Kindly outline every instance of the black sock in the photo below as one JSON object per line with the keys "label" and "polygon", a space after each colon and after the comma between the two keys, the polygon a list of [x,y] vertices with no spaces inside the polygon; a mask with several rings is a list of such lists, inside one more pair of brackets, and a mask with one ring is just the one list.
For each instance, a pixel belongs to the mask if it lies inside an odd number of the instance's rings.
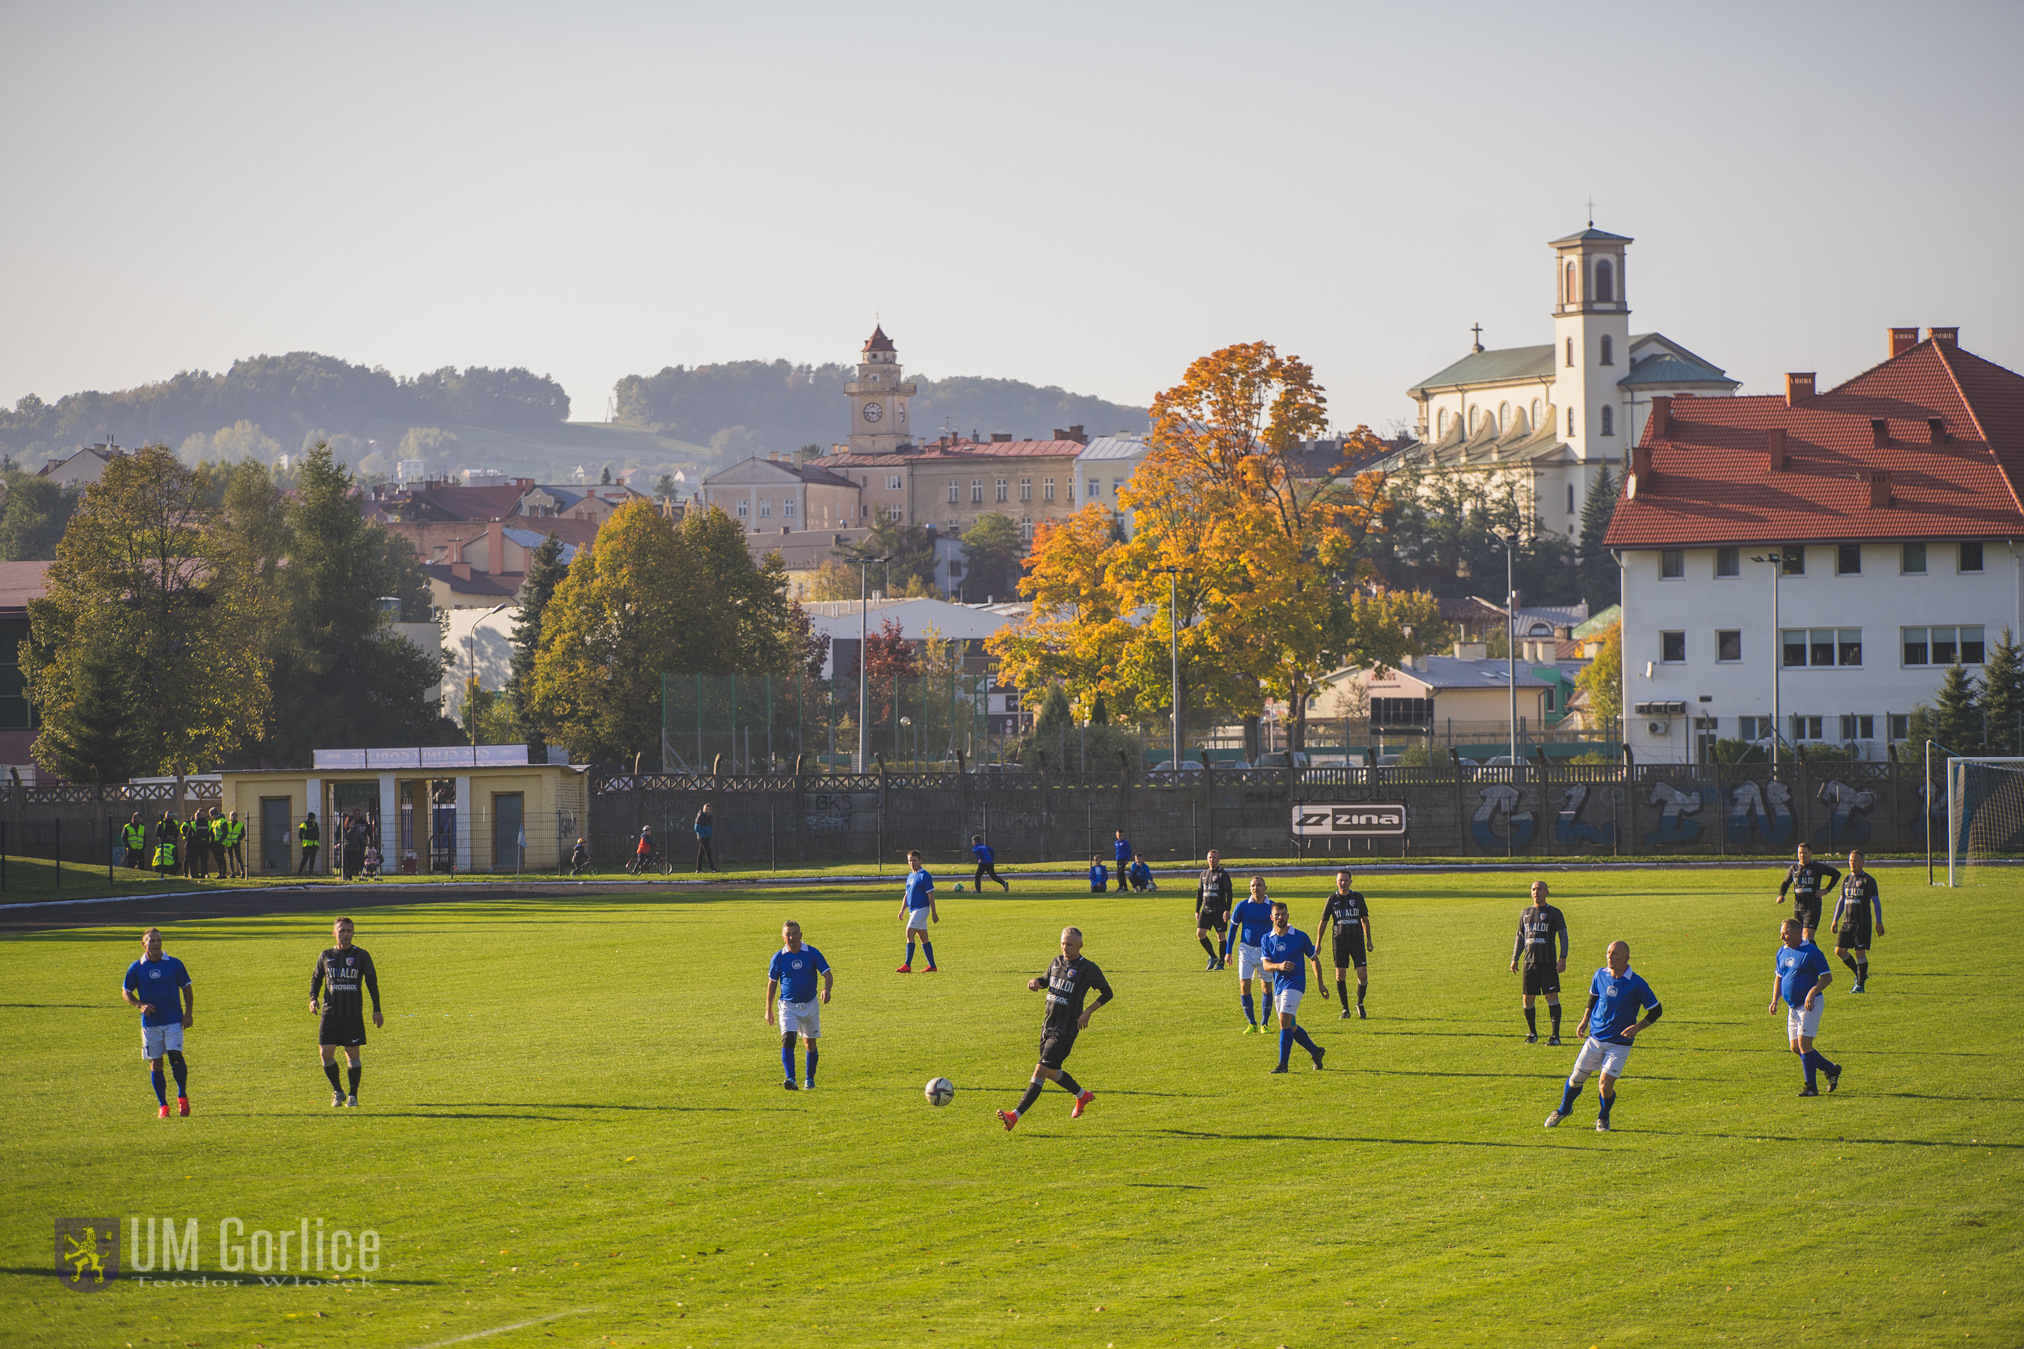
{"label": "black sock", "polygon": [[362,1073],[362,1063],[349,1065],[347,1073],[349,1088],[349,1094],[356,1096]]}
{"label": "black sock", "polygon": [[1360,976],[1358,981],[1357,990],[1357,1003],[1360,1008],[1364,1004],[1368,983],[1367,978]]}
{"label": "black sock", "polygon": [[1079,1096],[1083,1090],[1071,1075],[1063,1070],[1055,1080],[1060,1087],[1072,1095]]}
{"label": "black sock", "polygon": [[1030,1082],[1018,1105],[1015,1109],[1015,1113],[1023,1115],[1028,1111],[1041,1094],[1046,1079],[1042,1077],[1035,1077]]}
{"label": "black sock", "polygon": [[1348,1009],[1349,1003],[1345,979],[1338,978],[1335,984],[1336,990],[1344,1010]]}
{"label": "black sock", "polygon": [[342,1090],[337,1064],[333,1061],[323,1065],[324,1071],[334,1091]]}
{"label": "black sock", "polygon": [[1836,952],[1837,956],[1851,972],[1857,971],[1857,962],[1846,950]]}
{"label": "black sock", "polygon": [[1529,1033],[1536,1034],[1537,1027],[1536,1022],[1536,1008],[1527,1005],[1523,1010],[1528,1026]]}
{"label": "black sock", "polygon": [[1561,1006],[1557,1003],[1549,1004],[1549,1011],[1551,1026],[1551,1034],[1554,1038],[1561,1034]]}
{"label": "black sock", "polygon": [[176,1085],[178,1098],[187,1097],[187,1062],[180,1053],[170,1053],[167,1057]]}
{"label": "black sock", "polygon": [[1860,982],[1866,981],[1869,967],[1869,963],[1865,957],[1857,963],[1855,969],[1857,981]]}
{"label": "black sock", "polygon": [[1198,939],[1201,945],[1212,961],[1217,959],[1218,955],[1216,947],[1212,942],[1210,938],[1203,936]]}

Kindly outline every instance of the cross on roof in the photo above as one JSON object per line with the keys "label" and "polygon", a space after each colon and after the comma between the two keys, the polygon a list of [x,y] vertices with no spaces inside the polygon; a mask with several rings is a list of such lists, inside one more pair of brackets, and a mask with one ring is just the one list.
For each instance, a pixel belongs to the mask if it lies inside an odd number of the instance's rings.
{"label": "cross on roof", "polygon": [[1586,207],[1587,205],[1588,226],[1593,229],[1594,223],[1593,219],[1594,213],[1594,202],[1591,194],[1587,200]]}
{"label": "cross on roof", "polygon": [[1484,350],[1480,340],[1482,329],[1480,322],[1472,326],[1471,330],[1474,337],[1473,351],[1479,353]]}

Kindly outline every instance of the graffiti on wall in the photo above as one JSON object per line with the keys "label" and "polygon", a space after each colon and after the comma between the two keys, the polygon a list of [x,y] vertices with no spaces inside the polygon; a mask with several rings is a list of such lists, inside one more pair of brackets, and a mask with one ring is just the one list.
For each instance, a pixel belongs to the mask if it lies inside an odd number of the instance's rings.
{"label": "graffiti on wall", "polygon": [[1691,817],[1699,813],[1702,803],[1701,791],[1683,792],[1671,783],[1659,782],[1652,785],[1649,798],[1651,804],[1660,806],[1661,811],[1656,828],[1645,834],[1642,841],[1645,847],[1664,846],[1695,843],[1702,834],[1702,824]]}
{"label": "graffiti on wall", "polygon": [[[1534,812],[1517,810],[1522,798],[1515,786],[1500,783],[1482,787],[1479,792],[1479,804],[1471,820],[1471,836],[1478,847],[1487,852],[1521,851],[1532,841],[1535,819]],[[1498,816],[1504,817],[1504,834],[1497,833],[1495,822]]]}
{"label": "graffiti on wall", "polygon": [[1613,845],[1617,833],[1614,821],[1607,821],[1598,826],[1584,821],[1583,814],[1592,794],[1591,786],[1576,784],[1560,789],[1561,808],[1556,817],[1554,828],[1555,841],[1562,846],[1577,846],[1583,843]]}
{"label": "graffiti on wall", "polygon": [[1789,804],[1791,797],[1790,787],[1775,779],[1761,783],[1751,780],[1740,782],[1730,789],[1726,826],[1728,843],[1746,845],[1755,839],[1770,845],[1788,844],[1793,840],[1794,823]]}
{"label": "graffiti on wall", "polygon": [[1831,808],[1827,825],[1815,831],[1816,842],[1828,849],[1867,842],[1872,829],[1866,815],[1875,802],[1874,792],[1837,780],[1829,780],[1820,787],[1816,798]]}

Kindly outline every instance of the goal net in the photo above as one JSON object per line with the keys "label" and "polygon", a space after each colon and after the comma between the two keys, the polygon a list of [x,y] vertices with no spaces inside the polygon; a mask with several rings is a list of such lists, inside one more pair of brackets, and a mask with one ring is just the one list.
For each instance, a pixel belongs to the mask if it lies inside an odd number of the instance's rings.
{"label": "goal net", "polygon": [[1946,821],[1949,885],[1966,883],[1976,864],[1998,859],[2024,859],[2024,757],[1950,757],[1946,764]]}

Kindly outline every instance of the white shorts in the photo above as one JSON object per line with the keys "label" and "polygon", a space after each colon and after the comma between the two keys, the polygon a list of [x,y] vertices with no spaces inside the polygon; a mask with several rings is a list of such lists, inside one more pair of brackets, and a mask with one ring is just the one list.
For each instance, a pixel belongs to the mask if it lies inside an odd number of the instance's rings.
{"label": "white shorts", "polygon": [[1238,972],[1240,979],[1250,979],[1264,974],[1262,967],[1263,958],[1261,946],[1238,944]]}
{"label": "white shorts", "polygon": [[1803,1003],[1797,1006],[1789,1005],[1787,1018],[1788,1040],[1799,1038],[1816,1038],[1825,1002],[1824,994],[1816,993],[1811,1011],[1805,1011]]}
{"label": "white shorts", "polygon": [[817,998],[793,1003],[782,999],[779,1004],[779,1028],[782,1033],[800,1034],[812,1039],[820,1036],[820,1003]]}
{"label": "white shorts", "polygon": [[166,1052],[172,1051],[180,1053],[184,1047],[184,1029],[178,1022],[163,1026],[143,1026],[143,1058],[150,1060],[162,1057]]}
{"label": "white shorts", "polygon": [[908,910],[905,924],[908,931],[919,930],[924,932],[929,930],[932,910],[927,908]]}
{"label": "white shorts", "polygon": [[1586,1040],[1577,1057],[1574,1067],[1574,1072],[1587,1073],[1600,1072],[1614,1079],[1622,1077],[1632,1046],[1603,1042],[1591,1035]]}
{"label": "white shorts", "polygon": [[1283,989],[1276,993],[1274,1000],[1277,1012],[1288,1014],[1296,1014],[1304,995],[1304,990],[1296,989]]}

